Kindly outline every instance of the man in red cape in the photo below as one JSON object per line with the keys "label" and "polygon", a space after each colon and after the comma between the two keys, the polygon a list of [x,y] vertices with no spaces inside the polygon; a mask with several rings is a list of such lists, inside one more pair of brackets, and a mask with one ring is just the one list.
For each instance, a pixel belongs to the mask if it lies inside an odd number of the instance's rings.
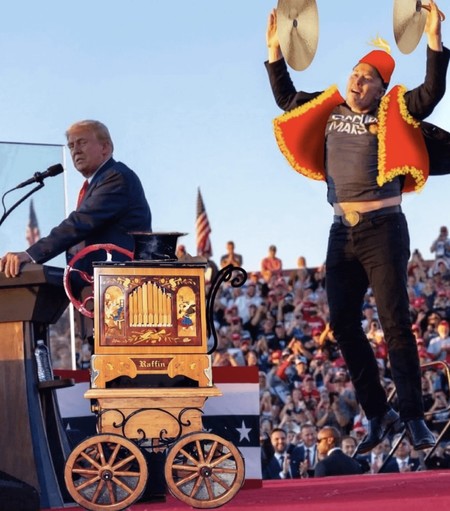
{"label": "man in red cape", "polygon": [[[407,290],[407,265],[410,255],[408,226],[401,208],[402,193],[422,189],[434,162],[429,158],[421,121],[429,116],[444,94],[450,52],[442,46],[440,13],[434,1],[430,0],[425,30],[428,41],[426,75],[423,84],[409,91],[398,85],[386,93],[396,63],[387,51],[375,50],[362,57],[352,70],[344,99],[334,86],[323,92],[308,93],[296,90],[289,75],[278,40],[276,10],[270,13],[266,37],[269,55],[266,65],[277,105],[287,112],[274,121],[276,139],[281,150],[295,170],[308,177],[325,181],[327,185],[327,198],[334,211],[334,220],[330,230],[326,262],[326,283],[330,314],[330,324],[342,352],[360,403],[369,420],[368,435],[358,447],[360,453],[369,451],[388,434],[401,429],[403,423],[415,449],[425,449],[434,445],[435,439],[425,424],[421,390],[421,372],[416,343],[412,333]],[[391,372],[398,393],[399,413],[387,403],[386,394],[380,382],[378,368],[374,354],[361,326],[363,300],[369,286],[373,291],[381,324],[387,341]],[[445,173],[441,163],[437,173]]]}

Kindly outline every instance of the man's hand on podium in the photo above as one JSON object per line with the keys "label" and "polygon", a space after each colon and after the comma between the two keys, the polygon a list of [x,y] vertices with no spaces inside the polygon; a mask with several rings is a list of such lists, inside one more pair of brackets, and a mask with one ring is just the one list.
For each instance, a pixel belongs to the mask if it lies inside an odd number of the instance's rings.
{"label": "man's hand on podium", "polygon": [[16,277],[20,272],[21,264],[33,262],[32,258],[30,256],[27,252],[9,252],[0,259],[0,271],[5,273],[6,278]]}

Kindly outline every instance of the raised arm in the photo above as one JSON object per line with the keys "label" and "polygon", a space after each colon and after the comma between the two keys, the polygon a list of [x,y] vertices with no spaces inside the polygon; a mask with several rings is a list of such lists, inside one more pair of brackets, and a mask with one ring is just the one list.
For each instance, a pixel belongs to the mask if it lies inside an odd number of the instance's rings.
{"label": "raised arm", "polygon": [[281,59],[283,57],[281,49],[278,38],[277,29],[277,14],[276,9],[272,9],[269,15],[268,20],[266,34],[266,42],[268,49],[268,62],[271,63]]}
{"label": "raised arm", "polygon": [[442,39],[441,34],[441,20],[442,22],[441,14],[434,0],[429,0],[427,20],[426,22],[425,31],[427,38],[429,48],[435,51],[443,51]]}

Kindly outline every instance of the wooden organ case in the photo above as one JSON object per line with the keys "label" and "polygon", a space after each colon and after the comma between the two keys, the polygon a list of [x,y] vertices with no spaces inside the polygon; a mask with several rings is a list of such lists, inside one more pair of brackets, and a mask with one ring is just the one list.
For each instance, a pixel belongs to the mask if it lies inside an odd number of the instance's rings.
{"label": "wooden organ case", "polygon": [[191,386],[212,387],[211,362],[207,347],[204,276],[205,266],[204,262],[176,262],[166,263],[147,261],[143,263],[96,263],[94,270],[94,319],[95,344],[91,364],[92,373],[91,388],[106,388],[120,378],[131,386],[151,387],[160,385],[161,378],[154,378],[155,375],[167,375],[163,385],[170,386],[170,380],[189,382]]}

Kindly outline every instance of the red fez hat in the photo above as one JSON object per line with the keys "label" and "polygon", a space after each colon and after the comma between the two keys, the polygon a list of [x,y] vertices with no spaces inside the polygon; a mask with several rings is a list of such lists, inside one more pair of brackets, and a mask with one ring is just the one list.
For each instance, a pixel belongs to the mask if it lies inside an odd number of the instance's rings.
{"label": "red fez hat", "polygon": [[391,55],[385,51],[381,50],[373,50],[366,55],[360,59],[359,63],[365,63],[370,65],[376,69],[380,75],[384,83],[388,84],[395,67],[395,62]]}

